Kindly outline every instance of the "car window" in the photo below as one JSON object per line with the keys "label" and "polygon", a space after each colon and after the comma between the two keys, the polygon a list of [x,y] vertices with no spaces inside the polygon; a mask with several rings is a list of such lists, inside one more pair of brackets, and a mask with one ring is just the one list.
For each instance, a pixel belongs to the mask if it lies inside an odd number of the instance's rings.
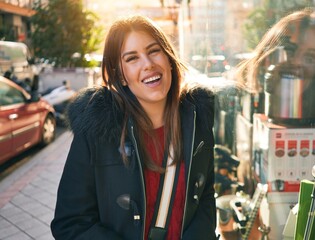
{"label": "car window", "polygon": [[17,61],[23,61],[25,60],[27,55],[27,51],[24,47],[16,45],[0,45],[0,59],[6,60]]}
{"label": "car window", "polygon": [[25,100],[24,96],[21,91],[5,83],[1,82],[0,83],[0,106],[6,106],[14,104],[23,103],[25,102]]}

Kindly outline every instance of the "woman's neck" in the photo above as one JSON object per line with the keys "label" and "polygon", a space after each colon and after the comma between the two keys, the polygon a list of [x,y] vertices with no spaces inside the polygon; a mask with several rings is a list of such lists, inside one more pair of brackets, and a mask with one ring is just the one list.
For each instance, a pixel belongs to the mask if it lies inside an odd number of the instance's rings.
{"label": "woman's neck", "polygon": [[156,104],[152,105],[152,104],[149,106],[144,106],[142,105],[144,109],[151,121],[154,129],[158,128],[164,125],[164,118],[165,104]]}
{"label": "woman's neck", "polygon": [[159,118],[161,117],[153,117],[153,118],[149,116],[152,122],[154,130],[155,129],[162,127],[164,124],[164,119],[163,117]]}

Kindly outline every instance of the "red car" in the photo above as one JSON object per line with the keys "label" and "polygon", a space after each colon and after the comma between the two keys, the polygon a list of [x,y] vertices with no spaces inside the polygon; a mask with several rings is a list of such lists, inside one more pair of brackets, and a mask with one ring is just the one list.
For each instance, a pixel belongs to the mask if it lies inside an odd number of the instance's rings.
{"label": "red car", "polygon": [[44,146],[50,143],[54,140],[55,136],[56,125],[55,112],[54,108],[37,94],[30,94],[21,87],[12,81],[0,76],[0,165],[14,156],[37,144]]}

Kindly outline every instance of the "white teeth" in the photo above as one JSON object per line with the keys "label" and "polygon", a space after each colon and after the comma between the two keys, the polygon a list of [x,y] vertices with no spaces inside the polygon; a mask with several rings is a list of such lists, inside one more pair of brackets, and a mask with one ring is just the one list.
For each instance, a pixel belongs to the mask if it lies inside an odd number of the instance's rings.
{"label": "white teeth", "polygon": [[158,75],[157,76],[151,77],[142,81],[145,83],[148,83],[156,80],[160,78],[162,76]]}

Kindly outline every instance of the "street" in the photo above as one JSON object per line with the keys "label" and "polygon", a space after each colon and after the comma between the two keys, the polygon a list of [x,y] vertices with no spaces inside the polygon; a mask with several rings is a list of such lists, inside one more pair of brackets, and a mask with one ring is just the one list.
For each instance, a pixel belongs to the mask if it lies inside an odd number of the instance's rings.
{"label": "street", "polygon": [[5,168],[3,168],[0,174],[1,178],[0,183],[0,240],[26,240],[30,239],[39,240],[52,240],[53,238],[50,229],[50,223],[53,217],[56,201],[57,190],[61,175],[72,138],[72,134],[64,128],[58,128],[55,141],[41,149],[36,147],[28,151],[22,155],[16,158]]}

